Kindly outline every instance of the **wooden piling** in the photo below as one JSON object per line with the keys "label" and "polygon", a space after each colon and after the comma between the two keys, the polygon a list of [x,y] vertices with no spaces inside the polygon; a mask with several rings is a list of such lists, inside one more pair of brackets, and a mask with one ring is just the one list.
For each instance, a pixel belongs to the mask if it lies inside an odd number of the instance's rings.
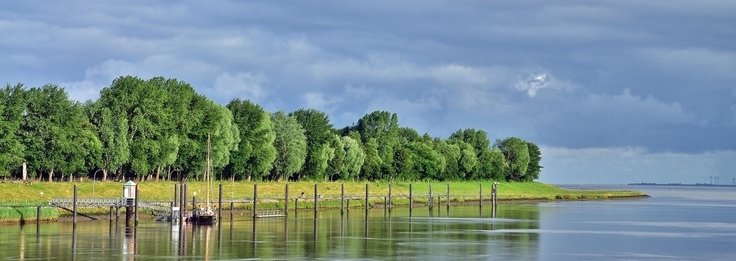
{"label": "wooden piling", "polygon": [[138,225],[138,217],[139,199],[139,185],[136,184],[135,198],[134,205],[134,224],[136,228]]}
{"label": "wooden piling", "polygon": [[344,184],[345,183],[341,184],[341,189],[340,204],[340,208],[341,218],[344,214],[344,192],[345,192],[344,188]]}
{"label": "wooden piling", "polygon": [[450,189],[449,182],[446,186],[446,207],[449,214],[450,204]]}
{"label": "wooden piling", "polygon": [[365,187],[365,207],[366,217],[367,219],[369,204],[369,184],[366,184]]}
{"label": "wooden piling", "polygon": [[285,185],[285,198],[284,215],[287,216],[288,216],[289,194],[289,185],[287,182]]}
{"label": "wooden piling", "polygon": [[221,182],[219,185],[218,206],[218,217],[217,215],[218,222],[221,222],[222,216],[222,199],[223,185]]}
{"label": "wooden piling", "polygon": [[258,195],[257,188],[257,184],[254,184],[254,188],[253,203],[253,218],[254,220],[257,219],[257,205]]}
{"label": "wooden piling", "polygon": [[430,182],[429,187],[429,197],[428,203],[429,211],[432,212],[433,210],[433,201],[432,190],[432,186]]}
{"label": "wooden piling", "polygon": [[314,212],[315,218],[317,217],[318,205],[318,184],[315,184],[314,187]]}
{"label": "wooden piling", "polygon": [[388,207],[391,208],[392,206],[392,184],[388,184]]}
{"label": "wooden piling", "polygon": [[409,186],[409,217],[412,217],[413,205],[413,184],[410,183]]}
{"label": "wooden piling", "polygon": [[73,190],[73,226],[76,227],[77,223],[77,203],[78,197],[77,185],[74,185]]}

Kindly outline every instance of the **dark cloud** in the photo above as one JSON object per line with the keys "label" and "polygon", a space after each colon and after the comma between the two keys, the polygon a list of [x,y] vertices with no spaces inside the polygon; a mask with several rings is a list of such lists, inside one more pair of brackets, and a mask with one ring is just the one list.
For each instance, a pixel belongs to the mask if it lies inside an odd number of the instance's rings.
{"label": "dark cloud", "polygon": [[582,155],[601,148],[637,148],[641,154],[681,153],[687,155],[736,150],[736,75],[736,26],[736,4],[732,1],[562,1],[550,2],[528,1],[501,2],[389,1],[354,2],[338,1],[302,1],[287,3],[262,1],[185,2],[176,4],[166,1],[78,1],[58,5],[36,2],[0,3],[0,79],[9,83],[24,82],[29,87],[51,82],[65,86],[73,99],[92,99],[117,76],[130,74],[146,78],[162,75],[190,82],[198,91],[224,104],[234,97],[254,100],[269,110],[291,111],[310,106],[328,112],[337,128],[355,123],[359,117],[376,109],[398,112],[401,124],[442,138],[461,128],[485,129],[493,139],[515,135],[570,154]]}

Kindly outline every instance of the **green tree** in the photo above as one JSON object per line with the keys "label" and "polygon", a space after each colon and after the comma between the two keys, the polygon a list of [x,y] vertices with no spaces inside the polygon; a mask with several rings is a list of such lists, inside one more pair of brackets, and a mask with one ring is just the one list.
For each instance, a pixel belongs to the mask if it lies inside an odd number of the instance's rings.
{"label": "green tree", "polygon": [[26,157],[29,162],[29,167],[35,171],[47,173],[48,180],[52,181],[55,170],[70,178],[77,174],[83,173],[93,166],[99,164],[99,155],[101,151],[101,145],[93,127],[84,115],[81,104],[69,100],[65,90],[55,85],[45,85],[40,88],[33,88],[28,91],[26,109],[21,126],[22,136],[26,149]]}
{"label": "green tree", "polygon": [[353,180],[358,176],[363,165],[365,160],[366,156],[358,141],[353,138],[349,136],[345,136],[341,138],[342,148],[345,154],[344,159],[344,167],[341,173],[341,179],[346,180]]}
{"label": "green tree", "polygon": [[127,132],[128,128],[127,118],[116,115],[107,107],[104,107],[98,102],[90,102],[85,106],[89,118],[92,124],[96,126],[97,134],[101,144],[102,176],[102,180],[107,180],[108,175],[108,171],[119,172],[124,164],[129,162],[130,156],[130,150],[128,146]]}
{"label": "green tree", "polygon": [[375,180],[379,178],[382,164],[383,164],[378,152],[378,144],[375,138],[370,138],[364,145],[365,158],[364,163],[361,170],[361,179],[366,180]]}
{"label": "green tree", "polygon": [[360,133],[364,143],[371,139],[376,139],[378,146],[378,152],[382,162],[380,175],[376,178],[381,179],[392,179],[395,175],[395,171],[393,167],[394,149],[398,145],[399,137],[399,127],[397,114],[384,111],[375,111],[366,115],[359,120],[355,129]]}
{"label": "green tree", "polygon": [[276,137],[274,130],[274,125],[271,121],[271,116],[258,105],[247,100],[234,99],[226,106],[232,113],[240,133],[240,139],[239,150],[232,154],[230,165],[227,167],[233,172],[234,176],[241,177],[244,175],[247,180],[255,179],[260,181],[273,168],[272,164],[276,158],[277,151],[273,144]]}
{"label": "green tree", "polygon": [[525,177],[530,160],[528,148],[526,142],[519,138],[515,137],[511,137],[501,140],[497,140],[494,146],[499,149],[504,156],[505,162],[505,170],[506,174],[505,177],[507,181],[522,181],[526,179]]}
{"label": "green tree", "polygon": [[527,142],[527,145],[529,153],[529,157],[530,159],[525,177],[525,181],[532,181],[538,179],[542,168],[544,168],[540,165],[541,157],[541,152],[538,146],[531,142]]}
{"label": "green tree", "polygon": [[328,143],[334,133],[328,117],[325,113],[312,109],[301,109],[288,114],[295,117],[305,131],[307,139],[307,154],[303,168],[300,176],[315,180],[324,180],[329,154]]}
{"label": "green tree", "polygon": [[283,111],[279,111],[270,115],[274,126],[275,137],[273,145],[277,152],[271,172],[271,180],[282,180],[291,176],[299,171],[303,166],[307,152],[307,141],[304,130],[295,117],[287,116]]}
{"label": "green tree", "polygon": [[0,177],[9,177],[12,171],[20,168],[23,162],[25,152],[25,148],[20,135],[20,129],[23,117],[25,106],[25,91],[20,83],[14,86],[7,85],[0,90]]}

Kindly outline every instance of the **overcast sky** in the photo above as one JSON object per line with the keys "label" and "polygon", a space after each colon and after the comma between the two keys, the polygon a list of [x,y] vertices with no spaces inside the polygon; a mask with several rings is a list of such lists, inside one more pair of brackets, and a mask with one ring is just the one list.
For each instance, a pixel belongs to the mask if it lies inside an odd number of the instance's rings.
{"label": "overcast sky", "polygon": [[70,1],[58,5],[44,1],[2,1],[0,5],[0,82],[35,87],[51,82],[66,88],[71,98],[82,101],[99,98],[99,91],[121,75],[133,75],[146,79],[157,76],[188,81],[200,93],[224,105],[233,98],[250,99],[270,111],[312,108],[327,112],[335,128],[351,125],[368,112],[384,110],[399,114],[399,124],[442,139],[460,128],[484,129],[492,139],[516,136],[541,145],[543,161],[540,181],[551,183],[616,183],[647,182],[710,183],[710,176],[720,176],[721,184],[731,184],[736,175],[736,1],[620,0],[606,1],[242,1]]}

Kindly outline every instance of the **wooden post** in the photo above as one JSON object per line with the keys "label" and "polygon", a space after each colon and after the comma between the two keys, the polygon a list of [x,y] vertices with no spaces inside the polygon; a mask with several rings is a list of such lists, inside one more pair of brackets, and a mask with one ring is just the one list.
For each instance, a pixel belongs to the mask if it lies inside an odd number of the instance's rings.
{"label": "wooden post", "polygon": [[314,212],[315,218],[317,217],[318,205],[318,184],[315,184],[314,187]]}
{"label": "wooden post", "polygon": [[188,193],[188,186],[185,182],[183,185],[182,183],[181,193],[182,191],[181,198],[181,202],[180,200],[181,207],[180,209],[181,213],[181,217],[182,217],[181,221],[185,221],[183,219],[186,211],[188,207],[187,205]]}
{"label": "wooden post", "polygon": [[73,190],[73,226],[76,227],[77,223],[77,185],[74,185]]}
{"label": "wooden post", "polygon": [[109,219],[110,223],[112,223],[113,219],[113,212],[114,206],[110,206]]}
{"label": "wooden post", "polygon": [[387,207],[391,208],[392,206],[392,184],[388,184],[388,204],[389,206]]}
{"label": "wooden post", "polygon": [[429,187],[429,198],[428,203],[429,211],[432,212],[433,210],[433,201],[432,190],[432,186],[430,182]]}
{"label": "wooden post", "polygon": [[409,190],[409,217],[412,217],[413,205],[413,184],[410,183]]}
{"label": "wooden post", "polygon": [[178,205],[179,191],[179,186],[178,184],[174,184],[174,201],[173,206],[180,206]]}
{"label": "wooden post", "polygon": [[341,184],[341,191],[340,204],[340,208],[341,218],[344,214],[344,184],[345,183]]}
{"label": "wooden post", "polygon": [[221,182],[219,185],[218,206],[218,217],[217,215],[218,222],[221,222],[222,216],[222,199],[223,185]]}
{"label": "wooden post", "polygon": [[287,216],[288,216],[288,212],[289,196],[289,185],[287,182],[285,185],[285,204],[284,215]]}
{"label": "wooden post", "polygon": [[39,204],[37,207],[37,216],[36,214],[37,226],[40,222],[41,216],[41,207]]}
{"label": "wooden post", "polygon": [[232,223],[233,218],[234,202],[231,201],[230,204],[230,219]]}
{"label": "wooden post", "polygon": [[136,186],[134,208],[134,218],[135,216],[134,222],[136,228],[138,225],[138,217],[139,199],[139,186],[137,183]]}
{"label": "wooden post", "polygon": [[446,186],[446,207],[449,215],[450,203],[450,189],[449,182]]}
{"label": "wooden post", "polygon": [[254,184],[254,188],[253,205],[253,219],[255,220],[257,217],[257,200],[258,196],[257,189],[257,184]]}
{"label": "wooden post", "polygon": [[437,195],[437,198],[438,202],[437,200],[438,210],[438,216],[441,215],[441,195]]}
{"label": "wooden post", "polygon": [[369,204],[369,184],[366,184],[365,187],[365,205],[366,219],[367,219]]}

